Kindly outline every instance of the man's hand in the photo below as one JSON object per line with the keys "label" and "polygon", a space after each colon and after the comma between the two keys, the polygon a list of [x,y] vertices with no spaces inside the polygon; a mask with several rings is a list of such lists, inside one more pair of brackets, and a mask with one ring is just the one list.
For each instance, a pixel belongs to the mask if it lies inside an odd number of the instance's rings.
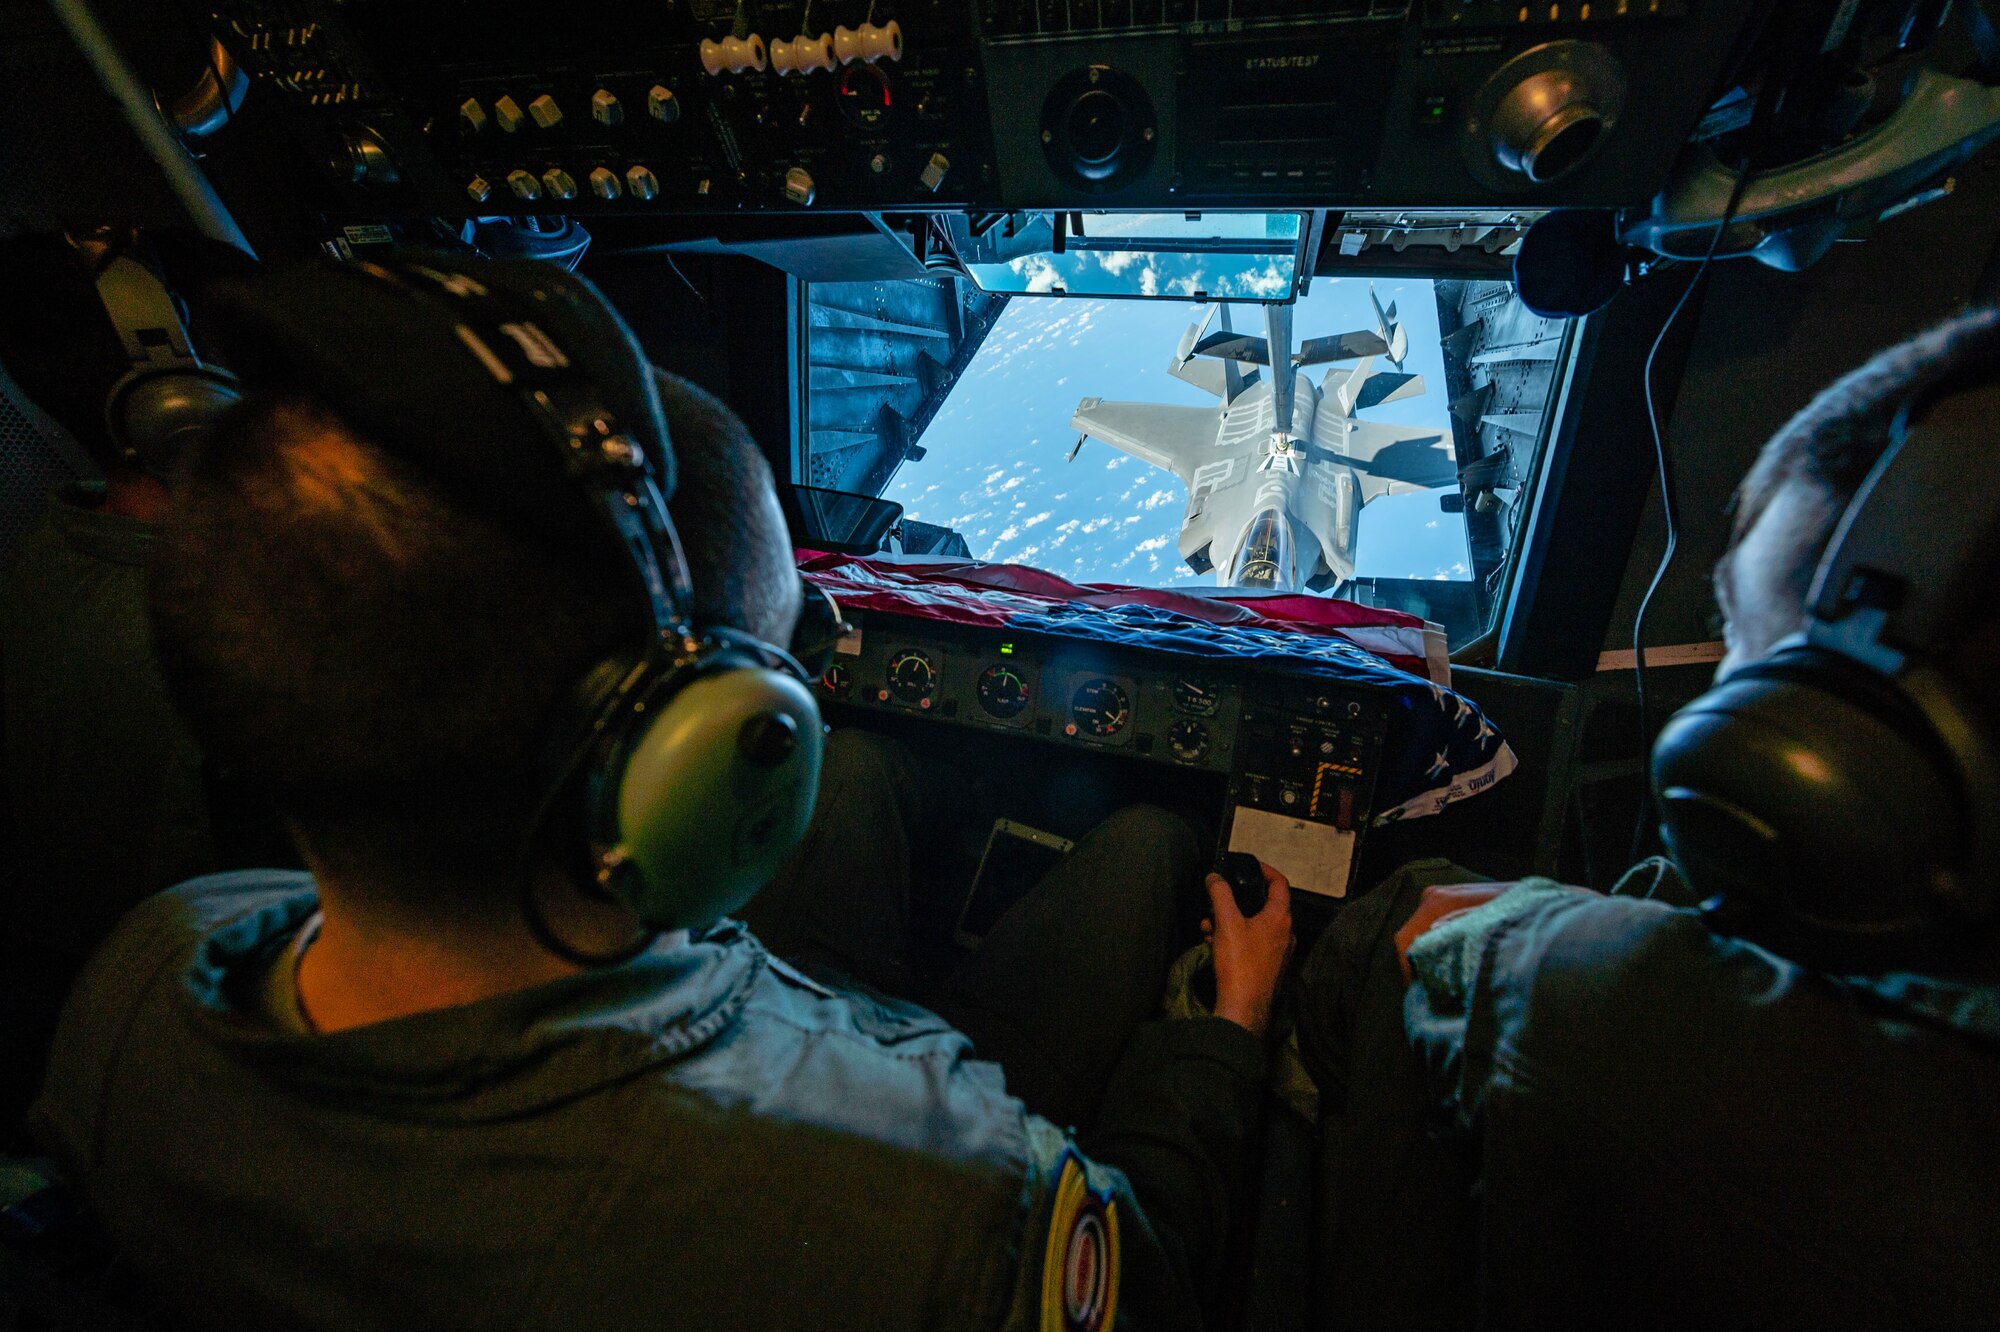
{"label": "man's hand", "polygon": [[1221,875],[1212,873],[1206,879],[1213,915],[1201,925],[1213,951],[1217,996],[1214,1014],[1237,1023],[1261,1038],[1267,1030],[1275,994],[1293,946],[1288,880],[1274,869],[1259,862],[1268,886],[1267,900],[1256,916],[1245,918],[1238,909],[1231,887]]}
{"label": "man's hand", "polygon": [[1417,937],[1444,919],[1482,905],[1496,898],[1511,885],[1506,883],[1483,883],[1433,886],[1423,889],[1419,904],[1408,920],[1397,930],[1394,939],[1398,959],[1406,985],[1415,979],[1408,958],[1408,950]]}

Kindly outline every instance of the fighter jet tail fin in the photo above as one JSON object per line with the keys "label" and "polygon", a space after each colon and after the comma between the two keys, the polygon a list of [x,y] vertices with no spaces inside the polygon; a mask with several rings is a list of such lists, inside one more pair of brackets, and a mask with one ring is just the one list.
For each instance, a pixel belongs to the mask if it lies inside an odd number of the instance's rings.
{"label": "fighter jet tail fin", "polygon": [[1377,332],[1387,346],[1387,357],[1399,371],[1408,354],[1407,335],[1400,321],[1396,303],[1392,300],[1385,310],[1371,282],[1370,287],[1370,299],[1377,315]]}
{"label": "fighter jet tail fin", "polygon": [[1173,472],[1185,482],[1190,479],[1205,454],[1212,453],[1220,423],[1220,413],[1216,409],[1133,402],[1110,402],[1088,397],[1079,403],[1070,427],[1152,465]]}

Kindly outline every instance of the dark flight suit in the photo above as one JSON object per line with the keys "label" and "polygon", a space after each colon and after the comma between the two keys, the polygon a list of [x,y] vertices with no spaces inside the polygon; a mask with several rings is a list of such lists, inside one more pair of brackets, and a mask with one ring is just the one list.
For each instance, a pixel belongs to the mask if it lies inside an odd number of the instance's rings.
{"label": "dark flight suit", "polygon": [[1301,1033],[1309,1066],[1344,1093],[1331,1104],[1327,1210],[1345,1230],[1326,1237],[1324,1326],[1546,1328],[1991,1328],[2000,1312],[2000,984],[1899,975],[1868,979],[1819,975],[1745,942],[1714,936],[1691,910],[1527,880],[1486,906],[1443,921],[1409,948],[1416,981],[1405,991],[1388,938],[1414,908],[1422,884],[1471,877],[1436,863],[1360,901],[1373,909],[1336,920],[1307,963]]}
{"label": "dark flight suit", "polygon": [[[199,879],[140,907],[90,968],[66,1014],[34,1125],[124,1251],[178,1311],[220,1326],[803,1329],[1199,1327],[1238,1210],[1262,1103],[1263,1047],[1250,1033],[1223,1020],[1151,1021],[1165,967],[1147,982],[1119,974],[1124,952],[1148,965],[1159,943],[1108,942],[1098,968],[1059,930],[1024,976],[982,977],[977,963],[948,990],[968,1010],[1009,1018],[1044,1088],[1102,1106],[1074,1135],[1021,1104],[1001,1066],[975,1059],[968,1038],[929,1011],[859,988],[833,988],[779,962],[740,924],[666,936],[634,962],[490,1000],[317,1037],[287,1029],[259,997],[316,902],[306,875],[260,872]],[[1138,937],[1196,877],[1192,839],[1167,815],[1141,810],[1115,817],[1074,852],[1056,889],[1081,920],[1118,917]],[[1078,1040],[1032,1031],[1038,1007],[1012,1008],[1020,992],[1037,989],[1081,1004]],[[1040,888],[1020,907],[1027,936],[1045,928]]]}
{"label": "dark flight suit", "polygon": [[18,1094],[0,1094],[0,1110],[12,1122],[26,1106],[62,994],[78,969],[126,911],[147,895],[215,866],[199,752],[173,710],[153,657],[146,612],[146,559],[154,535],[149,524],[103,511],[103,486],[77,483],[53,495],[44,522],[24,539],[0,583],[0,698],[6,810],[6,864],[0,875],[0,950],[8,975],[0,1030],[0,1078],[23,1085]]}

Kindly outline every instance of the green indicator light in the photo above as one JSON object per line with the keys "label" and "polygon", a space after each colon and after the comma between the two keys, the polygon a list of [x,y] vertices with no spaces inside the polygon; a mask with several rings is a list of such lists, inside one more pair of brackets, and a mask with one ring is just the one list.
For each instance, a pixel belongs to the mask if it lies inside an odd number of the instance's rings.
{"label": "green indicator light", "polygon": [[1014,646],[1010,643],[1003,643],[999,649],[1001,655],[1012,655],[1014,652]]}

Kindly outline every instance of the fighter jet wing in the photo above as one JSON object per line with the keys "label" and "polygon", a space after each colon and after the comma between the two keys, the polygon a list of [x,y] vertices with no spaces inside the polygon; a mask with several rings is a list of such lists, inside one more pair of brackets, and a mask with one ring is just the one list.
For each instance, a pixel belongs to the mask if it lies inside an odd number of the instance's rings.
{"label": "fighter jet wing", "polygon": [[1418,426],[1399,426],[1370,422],[1354,422],[1346,432],[1345,444],[1328,450],[1352,464],[1358,474],[1363,505],[1384,495],[1450,486],[1457,483],[1456,459],[1445,436],[1436,430]]}
{"label": "fighter jet wing", "polygon": [[1206,454],[1212,452],[1218,433],[1220,413],[1216,409],[1135,402],[1108,402],[1095,398],[1084,398],[1072,418],[1071,427],[1154,466],[1173,472],[1187,483]]}

